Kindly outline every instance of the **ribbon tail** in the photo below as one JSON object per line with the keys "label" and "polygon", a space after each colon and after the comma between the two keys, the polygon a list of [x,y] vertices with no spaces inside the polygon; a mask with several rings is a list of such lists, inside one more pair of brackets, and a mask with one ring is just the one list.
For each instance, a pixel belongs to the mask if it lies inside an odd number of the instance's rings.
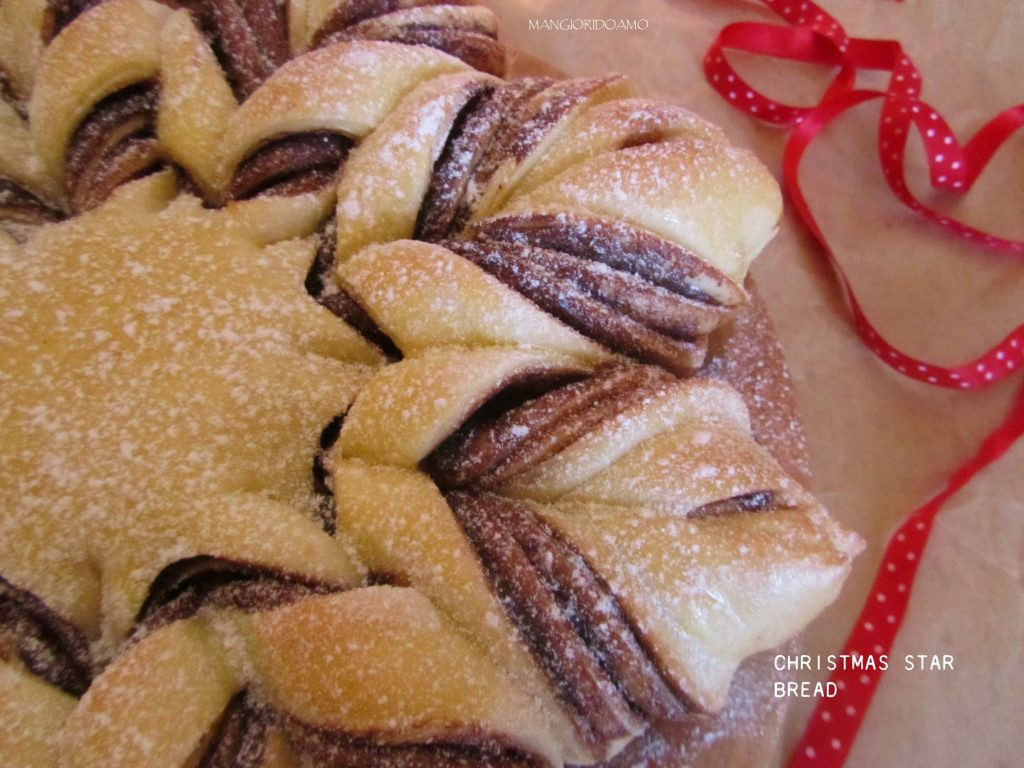
{"label": "ribbon tail", "polygon": [[[903,621],[917,571],[936,517],[949,499],[965,486],[980,472],[1004,455],[1024,433],[1024,385],[1022,385],[1010,410],[1000,425],[985,438],[975,454],[952,473],[945,487],[907,518],[889,541],[868,599],[844,645],[843,654],[878,658],[889,655]],[[828,679],[842,695],[842,699],[820,699],[788,764],[788,768],[839,768],[844,765],[884,672],[879,663],[866,668],[838,668]]]}

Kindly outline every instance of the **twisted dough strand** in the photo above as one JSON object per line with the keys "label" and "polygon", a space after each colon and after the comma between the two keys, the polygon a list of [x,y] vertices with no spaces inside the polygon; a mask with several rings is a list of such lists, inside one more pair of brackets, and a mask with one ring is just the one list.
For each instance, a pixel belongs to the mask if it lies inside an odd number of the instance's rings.
{"label": "twisted dough strand", "polygon": [[[231,197],[232,153],[253,151],[258,148],[222,142],[225,121],[287,61],[309,49],[308,34],[301,31],[316,13],[334,13],[332,40],[409,42],[414,45],[387,49],[401,58],[401,51],[446,50],[498,75],[504,71],[504,53],[494,40],[494,17],[487,9],[425,2],[406,3],[342,1],[312,8],[298,0],[286,4],[204,0],[192,4],[190,13],[147,0],[112,0],[94,3],[63,3],[51,7],[39,0],[15,0],[5,4],[0,35],[11,44],[0,46],[0,90],[13,109],[0,126],[0,146],[23,144],[28,132],[34,151],[12,154],[0,173],[23,204],[6,212],[10,219],[30,202],[53,219],[60,209],[74,214],[95,206],[119,185],[172,161],[188,172],[189,180],[211,203],[222,205]],[[147,92],[153,104],[129,120],[110,105],[126,87]],[[109,144],[96,148],[83,139],[90,121],[98,121]],[[69,154],[87,157],[68,173]],[[394,82],[415,85],[416,73],[408,70],[408,79]],[[275,240],[297,234],[300,228],[272,236]],[[351,94],[356,105],[372,94]],[[322,181],[327,181],[337,169],[336,161]],[[252,126],[251,115],[235,122]],[[453,69],[458,59],[442,56]]]}
{"label": "twisted dough strand", "polygon": [[[434,46],[495,70],[486,14],[476,10],[367,3],[288,14],[291,52],[325,44],[287,63],[275,42],[258,62],[245,35],[282,36],[281,28],[226,2],[199,19],[145,0],[110,0],[95,7],[67,6],[52,44],[12,78],[12,94],[31,94],[28,129],[13,106],[0,139],[33,143],[42,162],[4,172],[45,205],[99,209],[70,223],[86,231],[108,217],[163,215],[168,226],[196,225],[249,248],[312,232],[335,207],[330,243],[310,278],[322,302],[407,359],[380,372],[359,396],[322,468],[337,509],[277,498],[254,480],[149,518],[139,531],[120,530],[114,518],[86,528],[102,551],[81,558],[76,538],[36,559],[54,537],[54,517],[4,519],[30,556],[0,550],[1,570],[92,639],[98,667],[126,641],[69,718],[60,759],[68,766],[164,759],[168,763],[284,765],[295,759],[396,765],[590,763],[613,757],[655,718],[679,719],[689,707],[716,710],[742,657],[787,638],[835,595],[857,545],[751,441],[742,402],[727,388],[633,365],[632,357],[683,375],[700,366],[707,336],[745,296],[742,278],[778,216],[778,189],[752,156],[729,147],[718,131],[682,110],[635,98],[622,78],[505,83],[430,48],[335,39],[402,40]],[[31,741],[40,723],[64,719],[69,704],[4,651],[4,684],[36,706],[26,742],[4,748],[53,763],[52,743]],[[224,211],[200,214],[167,173],[128,183],[164,161],[186,172],[185,186]],[[489,443],[504,451],[485,470],[461,471],[478,455],[460,446]],[[341,331],[343,355],[379,363],[373,347]],[[454,481],[438,472],[443,448],[456,469]],[[202,660],[208,674],[182,675],[190,657]],[[443,242],[372,245],[414,236]],[[139,108],[124,106],[131,87],[144,95]],[[104,144],[91,140],[111,126],[121,133]],[[324,513],[322,529],[295,513]],[[404,585],[352,589],[368,579]],[[28,246],[45,255],[46,229]],[[605,381],[639,382],[633,394]],[[297,474],[275,480],[294,493]],[[317,662],[342,659],[320,675]],[[16,261],[27,255],[3,240]]]}
{"label": "twisted dough strand", "polygon": [[[371,521],[401,513],[375,509],[373,501],[398,482],[387,467],[435,469],[438,450],[456,434],[474,435],[505,418],[504,440],[526,436],[513,450],[522,454],[551,432],[604,408],[584,430],[574,428],[540,453],[526,453],[511,472],[490,481],[488,473],[464,486],[471,494],[493,492],[517,500],[552,525],[572,548],[586,556],[598,575],[629,603],[627,611],[664,669],[671,667],[673,684],[704,709],[720,708],[735,664],[758,648],[776,645],[834,597],[858,548],[857,539],[844,531],[750,439],[745,407],[731,388],[719,383],[655,376],[632,399],[619,392],[608,408],[594,401],[578,414],[569,409],[544,422],[536,397],[510,411],[507,404],[521,402],[523,387],[546,390],[555,382],[582,375],[567,359],[503,347],[470,349],[451,347],[427,351],[381,371],[360,393],[345,420],[336,452],[333,475],[341,529],[375,530]],[[380,521],[381,531],[355,537],[358,549],[380,550],[382,540],[395,549],[386,558],[389,565],[401,564],[408,539],[387,534],[391,522]],[[399,575],[418,587],[438,565],[410,560]],[[462,440],[469,462],[482,443]],[[443,561],[450,547],[421,547]],[[565,385],[542,397],[564,399]],[[771,583],[761,579],[762,572],[773,572]],[[367,560],[372,571],[380,556]]]}

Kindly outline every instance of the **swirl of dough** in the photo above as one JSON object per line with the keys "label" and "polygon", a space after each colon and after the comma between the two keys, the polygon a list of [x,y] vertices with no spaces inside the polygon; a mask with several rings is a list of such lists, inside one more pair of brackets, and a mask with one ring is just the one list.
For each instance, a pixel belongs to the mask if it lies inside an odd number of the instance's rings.
{"label": "swirl of dough", "polygon": [[[491,616],[496,607],[528,648],[571,713],[584,743],[608,756],[622,739],[641,730],[636,717],[677,717],[692,708],[714,711],[723,706],[732,674],[742,658],[789,638],[837,595],[860,541],[844,530],[752,440],[745,406],[730,386],[705,380],[679,380],[656,368],[600,362],[506,346],[438,346],[384,369],[361,391],[347,415],[328,464],[340,529],[349,533],[369,570],[420,589],[484,645],[499,649]],[[507,653],[502,662],[513,667],[526,662]]]}
{"label": "swirl of dough", "polygon": [[[255,147],[240,135],[243,146],[222,142],[226,122],[288,62],[308,50],[346,41],[387,41],[407,49],[444,51],[445,67],[454,71],[461,60],[497,75],[504,73],[505,53],[495,40],[494,14],[484,8],[445,3],[344,0],[337,2],[200,0],[179,5],[148,0],[100,0],[96,2],[17,0],[5,4],[0,24],[0,96],[18,119],[0,123],[0,146],[23,141],[27,114],[31,140],[0,167],[4,219],[31,223],[53,219],[60,211],[76,214],[95,207],[121,185],[171,163],[186,171],[188,184],[215,205],[272,191],[283,197],[325,192],[353,140],[363,134],[344,131],[350,125],[325,103],[327,129],[293,126],[279,135],[261,136]],[[385,47],[396,59],[390,71],[392,86],[417,83],[416,61],[402,61],[401,47]],[[373,83],[372,60],[358,65],[352,58],[347,86],[360,79]],[[303,207],[322,212],[329,203],[310,199]],[[316,36],[306,28],[315,18],[326,24]],[[250,121],[259,110],[252,107],[234,123]],[[368,95],[366,88],[350,93],[354,104]],[[259,221],[266,211],[253,211],[252,221]],[[290,229],[273,240],[295,235]],[[325,74],[314,67],[309,76]]]}
{"label": "swirl of dough", "polygon": [[[708,337],[748,297],[742,286],[750,261],[773,233],[781,202],[776,184],[752,155],[729,146],[718,131],[684,110],[632,97],[630,86],[619,77],[558,82],[530,79],[498,84],[476,77],[469,86],[462,80],[447,98],[436,95],[441,78],[404,100],[384,124],[352,150],[340,174],[336,215],[322,239],[311,291],[340,308],[343,317],[386,338],[404,355],[435,343],[532,343],[591,356],[619,354],[687,376],[705,361]],[[438,243],[434,246],[398,241],[401,237]]]}
{"label": "swirl of dough", "polygon": [[[175,11],[150,0],[109,0],[79,11],[42,52],[31,93],[30,128],[40,161],[73,212],[94,207],[122,184],[171,162],[211,205],[225,205],[266,243],[309,233],[320,225],[321,253],[309,281],[310,291],[392,356],[403,346],[380,329],[380,307],[368,307],[345,286],[345,263],[365,246],[410,237],[444,244],[562,323],[606,349],[684,375],[702,366],[709,335],[746,297],[742,284],[750,261],[773,233],[780,203],[777,186],[751,155],[731,147],[717,129],[680,109],[637,98],[621,76],[557,82],[534,78],[505,83],[422,41],[380,30],[486,29],[485,12],[470,6],[412,2],[360,2],[263,8],[221,0]],[[9,194],[22,218],[37,219],[46,213],[23,183]],[[334,31],[317,37],[324,23]]]}
{"label": "swirl of dough", "polygon": [[293,766],[299,757],[324,765],[452,766],[485,764],[512,768],[563,763],[557,738],[523,691],[476,647],[464,639],[428,600],[413,589],[376,586],[305,599],[289,605],[250,613],[226,610],[177,621],[154,631],[126,650],[99,676],[71,714],[61,739],[61,766],[73,768],[101,765],[128,768],[139,766]]}
{"label": "swirl of dough", "polygon": [[171,10],[150,0],[110,0],[80,15],[48,44],[41,55],[29,106],[29,121],[37,153],[48,174],[63,191],[68,211],[77,212],[96,206],[119,185],[160,166],[160,152],[154,134],[160,66],[160,31]]}
{"label": "swirl of dough", "polygon": [[[37,23],[46,47],[19,43],[25,63],[0,62],[5,99],[0,141],[19,155],[0,166],[0,212],[29,223],[75,214],[60,226],[39,228],[23,247],[0,237],[3,293],[17,326],[0,340],[13,387],[5,409],[4,482],[0,487],[0,681],[0,720],[25,724],[0,749],[19,765],[212,765],[587,765],[611,759],[656,723],[720,709],[739,661],[792,635],[835,597],[859,545],[753,441],[743,402],[725,385],[682,378],[703,366],[709,336],[747,296],[743,284],[750,261],[773,233],[781,202],[776,184],[755,159],[689,112],[636,97],[624,78],[498,80],[505,61],[486,10],[420,0],[210,0],[174,8],[149,0],[63,2],[43,11],[35,0],[8,0],[0,8],[10,29]],[[67,721],[56,746],[41,724]]]}

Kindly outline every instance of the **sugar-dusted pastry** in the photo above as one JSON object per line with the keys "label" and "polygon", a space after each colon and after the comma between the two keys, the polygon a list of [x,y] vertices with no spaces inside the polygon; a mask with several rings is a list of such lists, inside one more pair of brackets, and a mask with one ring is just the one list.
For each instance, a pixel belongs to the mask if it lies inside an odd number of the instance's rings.
{"label": "sugar-dusted pastry", "polygon": [[76,705],[76,698],[8,660],[5,653],[0,662],[0,722],[4,723],[0,731],[0,753],[8,765],[16,765],[20,768],[51,768],[57,764],[59,752],[56,734]]}
{"label": "sugar-dusted pastry", "polygon": [[[293,10],[304,4],[307,10],[306,33],[308,38],[294,44],[294,50],[304,50],[308,47],[319,47],[337,42],[356,40],[375,40],[434,47],[464,61],[475,69],[499,76],[504,74],[506,67],[506,50],[496,41],[497,27],[493,13],[486,7],[450,0],[328,0],[308,0],[303,4],[294,3]],[[293,28],[297,35],[300,27],[297,18]]]}
{"label": "sugar-dusted pastry", "polygon": [[[0,59],[0,79],[12,105],[29,116],[40,173],[14,166],[32,154],[11,154],[11,168],[0,166],[4,195],[12,200],[10,216],[54,217],[53,207],[74,213],[95,207],[120,185],[174,161],[210,202],[247,198],[298,174],[279,195],[317,192],[339,167],[352,141],[381,120],[372,102],[387,110],[404,89],[416,83],[418,66],[424,74],[459,67],[459,59],[500,76],[506,67],[503,49],[495,42],[494,16],[485,8],[440,3],[345,0],[338,2],[259,2],[239,4],[231,0],[206,0],[176,11],[175,4],[143,0],[45,3],[34,0],[16,0],[6,5],[0,39],[11,39]],[[322,101],[317,116],[283,125],[273,119],[282,109],[298,119],[300,105],[291,101],[268,105],[295,83],[286,76],[228,127],[224,124],[280,68],[298,54],[342,41],[372,41],[351,50],[366,52],[366,61],[336,61],[317,68],[315,56],[298,76],[335,86],[335,108]],[[0,130],[0,146],[16,146],[18,131]],[[392,55],[374,58],[374,40],[410,44],[376,49]],[[339,108],[362,111],[351,119],[337,113]],[[298,91],[329,99],[324,89]],[[434,58],[424,52],[427,48],[451,53]]]}
{"label": "sugar-dusted pastry", "polygon": [[159,174],[123,187],[98,210],[40,231],[23,247],[9,241],[0,260],[0,291],[6,319],[0,342],[3,439],[0,517],[0,659],[70,695],[80,695],[129,634],[193,613],[207,592],[233,584],[227,599],[265,605],[361,584],[364,569],[323,525],[310,470],[320,431],[381,359],[379,352],[307,296],[302,281],[312,255],[312,244],[296,241],[264,250],[225,212],[204,210],[194,197],[170,198],[174,180]]}
{"label": "sugar-dusted pastry", "polygon": [[732,674],[742,658],[788,639],[835,597],[859,545],[750,438],[746,409],[734,390],[718,382],[677,379],[657,368],[617,363],[584,364],[564,356],[507,347],[442,348],[424,352],[381,371],[361,392],[347,414],[328,466],[341,530],[350,533],[361,558],[378,578],[417,587],[514,673],[532,681],[540,666],[557,701],[570,712],[582,743],[599,759],[614,753],[622,740],[643,731],[647,720],[677,719],[694,710],[717,711],[724,703]]}
{"label": "sugar-dusted pastry", "polygon": [[[749,263],[773,232],[781,203],[775,183],[750,154],[730,147],[716,131],[684,111],[630,98],[628,86],[619,78],[556,84],[536,79],[498,85],[476,78],[471,85],[459,85],[465,105],[453,124],[450,105],[434,107],[422,96],[396,119],[353,150],[339,177],[337,215],[323,236],[315,285],[321,297],[357,326],[381,332],[406,354],[416,351],[452,320],[468,326],[461,343],[478,343],[490,332],[515,334],[524,316],[548,316],[547,329],[593,354],[617,353],[685,375],[704,362],[708,335],[747,299],[742,285]],[[382,245],[393,239],[415,237],[447,248],[404,242]],[[577,123],[590,141],[582,144],[576,137]],[[399,187],[389,181],[391,171],[406,183]],[[432,120],[416,119],[429,108]],[[327,277],[333,264],[336,285]],[[524,326],[519,341],[532,333]]]}
{"label": "sugar-dusted pastry", "polygon": [[721,360],[730,320],[747,302],[746,269],[775,229],[782,198],[758,161],[689,111],[638,97],[624,77],[501,80],[506,61],[489,11],[462,3],[415,0],[203,0],[183,4],[145,0],[4,0],[0,15],[0,297],[5,321],[0,336],[0,726],[0,764],[38,766],[563,766],[623,761],[664,726],[715,717],[744,658],[793,636],[836,595],[859,545],[753,439],[741,396],[706,375]]}
{"label": "sugar-dusted pastry", "polygon": [[[729,145],[719,130],[679,108],[639,99],[622,77],[556,81],[537,77],[503,83],[492,75],[501,70],[465,52],[493,34],[486,11],[456,4],[360,2],[237,6],[225,0],[174,10],[153,0],[110,0],[57,15],[50,43],[38,54],[28,91],[28,127],[12,117],[11,144],[33,150],[10,172],[10,218],[42,221],[94,207],[125,182],[170,165],[183,185],[213,207],[225,206],[266,243],[319,230],[321,248],[309,287],[323,302],[387,352],[394,349],[334,271],[365,246],[405,238],[441,242],[555,318],[607,349],[684,374],[699,368],[706,355],[707,335],[747,298],[742,285],[750,261],[774,231],[781,201],[773,180],[752,156]],[[335,31],[314,41],[323,22]]]}
{"label": "sugar-dusted pastry", "polygon": [[61,191],[38,158],[26,118],[38,60],[45,45],[39,31],[43,27],[48,8],[46,0],[11,0],[0,5],[0,231],[23,238],[31,226],[59,219],[61,215]]}
{"label": "sugar-dusted pastry", "polygon": [[61,766],[191,766],[379,765],[412,766],[490,765],[506,767],[561,763],[565,756],[557,735],[520,688],[476,647],[464,639],[425,597],[412,589],[378,586],[310,598],[282,607],[256,613],[225,610],[180,621],[158,629],[128,648],[99,676],[70,717],[60,740]]}

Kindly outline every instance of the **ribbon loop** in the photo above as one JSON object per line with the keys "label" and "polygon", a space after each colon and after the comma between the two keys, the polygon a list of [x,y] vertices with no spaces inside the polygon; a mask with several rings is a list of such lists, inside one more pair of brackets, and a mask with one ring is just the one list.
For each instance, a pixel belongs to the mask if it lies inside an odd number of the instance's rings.
{"label": "ribbon loop", "polygon": [[[853,106],[875,99],[883,99],[878,134],[878,155],[888,187],[904,205],[933,223],[965,239],[1024,255],[1024,240],[1007,239],[973,227],[923,203],[911,191],[904,173],[906,144],[912,129],[919,133],[926,151],[932,187],[958,195],[969,190],[998,148],[1024,124],[1024,105],[1013,106],[987,123],[965,146],[960,145],[947,121],[930,105],[921,99],[922,76],[897,41],[849,38],[838,22],[811,2],[762,1],[795,27],[786,27],[758,22],[739,22],[724,28],[705,56],[705,72],[711,85],[735,107],[760,120],[779,125],[793,126],[784,155],[784,177],[797,211],[821,245],[840,280],[859,335],[883,362],[902,374],[928,384],[965,389],[980,389],[1000,380],[1024,364],[1024,323],[1009,333],[1003,340],[974,360],[951,368],[924,362],[895,348],[879,333],[861,309],[850,284],[815,219],[799,185],[798,166],[807,147],[826,125]],[[727,49],[840,68],[816,106],[798,107],[768,98],[739,76],[724,55]],[[858,69],[890,71],[889,85],[885,91],[854,89]]]}
{"label": "ribbon loop", "polygon": [[[793,27],[754,23],[732,24],[723,29],[705,57],[705,72],[712,86],[736,107],[763,121],[792,127],[783,156],[784,179],[796,210],[821,247],[839,282],[858,335],[881,361],[903,375],[931,385],[970,390],[984,389],[1024,366],[1024,324],[1019,325],[990,349],[972,361],[950,367],[935,365],[902,352],[885,339],[866,316],[840,263],[816,221],[799,183],[799,165],[808,147],[826,126],[849,109],[873,100],[882,99],[878,138],[878,155],[887,184],[903,205],[958,236],[1018,255],[1024,253],[1024,241],[994,236],[926,206],[912,194],[904,175],[906,145],[911,129],[918,131],[926,151],[932,187],[960,195],[970,189],[1000,146],[1024,124],[1024,105],[1013,106],[992,119],[962,146],[938,111],[920,99],[923,85],[920,73],[896,41],[849,38],[838,22],[810,1],[762,0]],[[863,656],[889,653],[903,619],[918,566],[935,519],[945,502],[986,466],[1000,457],[1024,432],[1024,386],[1009,414],[982,444],[976,455],[954,471],[944,490],[908,517],[890,540],[867,601],[846,642],[843,653]],[[840,766],[845,762],[882,674],[880,665],[869,669],[838,668],[829,678],[843,692],[845,707],[823,699],[814,712],[788,767]],[[724,56],[725,48],[840,68],[817,105],[799,108],[766,98],[738,76]],[[891,72],[886,91],[855,89],[856,71],[867,69]]]}
{"label": "ribbon loop", "polygon": [[764,95],[739,75],[725,57],[724,49],[733,49],[793,61],[839,67],[839,70],[825,92],[825,96],[850,90],[855,82],[856,70],[833,38],[811,29],[783,27],[761,23],[739,22],[725,27],[705,56],[704,68],[707,79],[715,89],[735,107],[761,120],[778,125],[791,125],[801,122],[815,108],[785,104]]}

